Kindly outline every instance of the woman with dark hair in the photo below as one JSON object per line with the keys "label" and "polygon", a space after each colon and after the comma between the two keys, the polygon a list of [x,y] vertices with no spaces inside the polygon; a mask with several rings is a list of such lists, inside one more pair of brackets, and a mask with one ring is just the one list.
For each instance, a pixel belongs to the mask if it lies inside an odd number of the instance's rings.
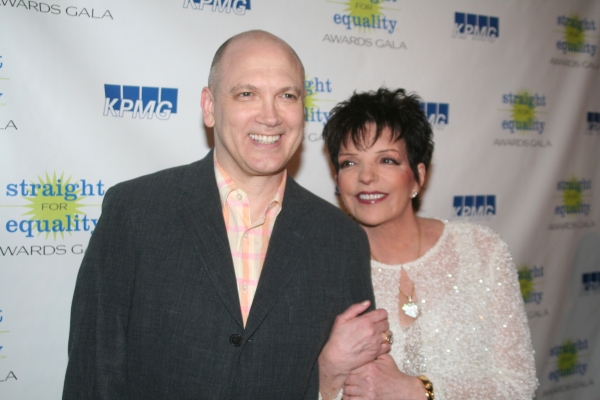
{"label": "woman with dark hair", "polygon": [[[391,332],[382,332],[382,337],[393,345],[391,351],[352,371],[345,370],[340,360],[348,356],[343,349],[355,348],[352,338],[337,321],[319,359],[322,376],[338,377],[321,385],[322,398],[411,399],[532,399],[537,385],[531,340],[515,266],[505,242],[489,228],[470,224],[418,217],[419,195],[433,152],[432,131],[416,95],[407,95],[404,90],[380,89],[376,92],[357,93],[334,108],[323,133],[335,169],[339,193],[346,208],[364,229],[370,241],[372,260],[372,277],[377,306],[387,310]],[[331,382],[344,382],[343,391]]]}

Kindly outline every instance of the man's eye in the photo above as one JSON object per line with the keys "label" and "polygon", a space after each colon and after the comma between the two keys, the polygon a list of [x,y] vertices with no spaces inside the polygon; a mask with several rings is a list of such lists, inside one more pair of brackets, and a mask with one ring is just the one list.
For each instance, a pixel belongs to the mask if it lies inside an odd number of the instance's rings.
{"label": "man's eye", "polygon": [[294,99],[297,97],[293,94],[289,93],[284,93],[283,96],[284,98],[289,99]]}
{"label": "man's eye", "polygon": [[241,97],[247,97],[251,96],[252,93],[250,92],[243,92],[238,95]]}

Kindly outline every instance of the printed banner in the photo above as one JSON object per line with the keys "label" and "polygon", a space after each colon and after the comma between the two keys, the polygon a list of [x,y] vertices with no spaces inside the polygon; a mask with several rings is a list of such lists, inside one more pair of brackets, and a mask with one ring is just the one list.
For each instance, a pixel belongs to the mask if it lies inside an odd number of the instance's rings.
{"label": "printed banner", "polygon": [[537,398],[597,400],[600,387],[600,319],[593,316],[600,305],[600,90],[600,2],[543,0],[492,2],[479,1],[333,0],[288,1],[264,0],[181,0],[144,2],[140,0],[52,0],[46,1],[0,0],[0,399],[60,399],[67,357],[70,308],[76,276],[89,240],[97,224],[105,191],[119,182],[202,158],[213,144],[212,132],[203,126],[199,99],[215,50],[230,36],[249,29],[265,29],[285,39],[297,52],[306,66],[305,134],[301,149],[289,165],[289,172],[305,187],[338,206],[333,173],[320,135],[333,107],[356,91],[401,87],[421,95],[422,108],[434,130],[436,145],[420,215],[485,224],[500,233],[509,244],[515,263],[532,333],[539,386]]}

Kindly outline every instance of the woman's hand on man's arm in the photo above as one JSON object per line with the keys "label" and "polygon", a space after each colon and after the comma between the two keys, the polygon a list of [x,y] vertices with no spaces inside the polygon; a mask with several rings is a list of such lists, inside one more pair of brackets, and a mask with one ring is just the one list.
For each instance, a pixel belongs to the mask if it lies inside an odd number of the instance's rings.
{"label": "woman's hand on man's arm", "polygon": [[374,310],[360,316],[370,305],[370,301],[365,301],[351,306],[336,318],[330,336],[319,357],[319,367],[320,391],[323,399],[333,399],[341,389],[352,371],[373,361],[379,356],[388,352],[391,346],[386,337],[385,333],[389,328],[386,311],[382,309]]}

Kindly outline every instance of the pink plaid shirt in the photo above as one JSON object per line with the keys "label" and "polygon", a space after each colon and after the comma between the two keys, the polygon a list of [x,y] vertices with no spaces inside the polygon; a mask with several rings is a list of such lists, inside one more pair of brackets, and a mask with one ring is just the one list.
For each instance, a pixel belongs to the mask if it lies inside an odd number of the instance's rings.
{"label": "pink plaid shirt", "polygon": [[256,290],[267,250],[272,230],[277,216],[281,210],[287,173],[285,170],[281,182],[273,199],[268,206],[261,218],[256,221],[251,221],[251,213],[249,200],[247,194],[236,187],[234,182],[220,166],[215,156],[215,175],[218,187],[231,252],[234,266],[243,321],[245,326]]}

